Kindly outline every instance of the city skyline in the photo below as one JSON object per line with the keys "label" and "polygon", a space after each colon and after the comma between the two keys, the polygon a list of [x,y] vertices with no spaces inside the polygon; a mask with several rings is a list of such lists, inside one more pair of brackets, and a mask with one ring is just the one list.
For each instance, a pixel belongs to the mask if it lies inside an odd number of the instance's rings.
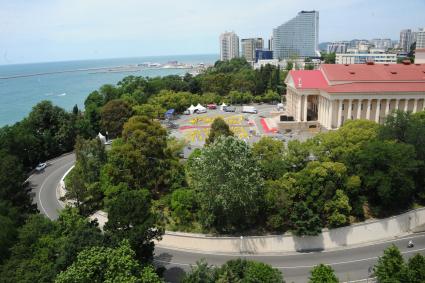
{"label": "city skyline", "polygon": [[[94,0],[89,2],[81,0],[71,2],[63,1],[42,0],[33,3],[25,1],[0,1],[2,7],[0,14],[0,65],[7,64],[121,57],[156,56],[179,54],[218,54],[217,36],[225,31],[235,31],[241,38],[262,37],[265,41],[271,36],[273,28],[289,20],[301,10],[319,10],[320,16],[319,42],[346,40],[357,38],[390,38],[397,41],[402,28],[416,30],[425,25],[421,11],[425,10],[425,2],[416,0],[401,4],[395,1],[374,1],[354,0],[341,2],[304,0],[295,2],[273,0],[262,3],[251,1],[204,1],[184,0],[175,5],[173,1],[162,1],[158,3],[130,0],[118,2]],[[401,14],[400,9],[410,12]]]}

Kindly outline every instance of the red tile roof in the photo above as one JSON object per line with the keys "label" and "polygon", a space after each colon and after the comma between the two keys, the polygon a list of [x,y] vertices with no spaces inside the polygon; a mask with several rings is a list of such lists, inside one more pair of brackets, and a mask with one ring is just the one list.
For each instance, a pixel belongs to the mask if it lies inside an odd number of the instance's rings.
{"label": "red tile roof", "polygon": [[425,92],[425,64],[409,64],[411,65],[398,64],[382,65],[378,64],[374,65],[358,64],[349,65],[337,64],[323,64],[320,70],[293,70],[288,73],[294,82],[294,86],[298,89],[320,89],[332,93],[355,93],[398,92]]}
{"label": "red tile roof", "polygon": [[376,64],[372,65],[362,64],[353,64],[349,65],[339,64],[324,64],[320,67],[325,76],[331,84],[340,81],[375,81],[379,82],[398,81],[425,81],[425,64],[412,64],[408,65],[400,64]]}
{"label": "red tile roof", "polygon": [[291,76],[294,82],[295,87],[299,89],[320,89],[325,88],[329,85],[328,84],[326,80],[323,76],[323,75],[322,71],[318,70],[291,70],[289,73]]}

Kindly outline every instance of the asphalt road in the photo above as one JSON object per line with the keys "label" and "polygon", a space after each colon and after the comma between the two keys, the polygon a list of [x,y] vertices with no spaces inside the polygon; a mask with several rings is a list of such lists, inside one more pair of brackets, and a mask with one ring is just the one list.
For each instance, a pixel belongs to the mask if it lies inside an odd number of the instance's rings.
{"label": "asphalt road", "polygon": [[57,219],[59,214],[58,212],[63,208],[59,202],[56,194],[56,190],[60,181],[63,176],[75,162],[75,154],[71,153],[46,162],[47,164],[46,168],[41,172],[37,172],[30,176],[28,180],[29,180],[33,189],[34,199],[40,212],[53,220]]}
{"label": "asphalt road", "polygon": [[[322,263],[331,265],[342,282],[346,281],[361,282],[357,281],[368,277],[368,269],[376,263],[378,257],[382,255],[384,249],[392,244],[398,246],[406,258],[419,252],[425,255],[425,233],[412,235],[398,239],[379,243],[330,251],[303,253],[273,254],[263,255],[235,254],[204,254],[188,251],[172,250],[156,247],[155,252],[155,261],[157,265],[166,267],[165,277],[168,282],[178,282],[185,271],[190,270],[190,266],[204,257],[212,265],[220,265],[228,260],[240,257],[265,262],[283,271],[286,282],[307,282],[310,270],[315,265]],[[33,174],[29,179],[35,194],[34,199],[41,213],[52,219],[56,219],[62,207],[57,198],[56,189],[63,175],[75,163],[75,154],[69,154],[50,161],[43,172]],[[406,245],[410,238],[415,244],[414,248],[408,249]]]}

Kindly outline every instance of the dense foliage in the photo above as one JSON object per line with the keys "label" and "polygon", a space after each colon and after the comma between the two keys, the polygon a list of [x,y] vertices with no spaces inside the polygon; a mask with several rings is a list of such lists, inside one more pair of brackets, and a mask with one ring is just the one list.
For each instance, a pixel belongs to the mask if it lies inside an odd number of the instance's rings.
{"label": "dense foliage", "polygon": [[393,245],[385,250],[383,256],[379,258],[377,264],[373,267],[374,274],[377,278],[377,282],[392,282],[396,283],[399,282],[414,283],[425,282],[425,257],[420,254],[417,254],[410,258],[407,263],[405,261],[398,248]]}
{"label": "dense foliage", "polygon": [[190,272],[186,274],[182,281],[184,283],[196,283],[201,282],[205,283],[228,282],[243,282],[252,283],[256,282],[269,283],[284,283],[283,276],[281,272],[267,264],[260,262],[238,259],[234,260],[231,260],[227,262],[220,267],[215,267],[209,266],[207,262],[204,260],[199,261],[195,266],[193,266]]}

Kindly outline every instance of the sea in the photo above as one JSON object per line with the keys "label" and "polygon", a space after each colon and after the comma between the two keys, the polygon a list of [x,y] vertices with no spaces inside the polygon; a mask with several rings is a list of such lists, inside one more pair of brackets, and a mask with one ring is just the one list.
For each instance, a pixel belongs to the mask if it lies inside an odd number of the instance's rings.
{"label": "sea", "polygon": [[[185,69],[169,69],[159,68],[131,71],[124,69],[112,72],[103,72],[83,69],[88,69],[143,64],[147,62],[165,64],[172,61],[188,64],[212,64],[220,57],[216,54],[208,54],[204,55],[185,55],[108,59],[39,63],[7,65],[0,65],[0,126],[10,125],[24,118],[39,101],[50,100],[53,104],[61,107],[69,111],[76,104],[83,109],[85,99],[90,93],[105,84],[115,84],[125,77],[131,75],[149,77],[165,76],[173,74],[182,75],[189,71]],[[81,70],[74,72],[65,72],[70,70]]]}

